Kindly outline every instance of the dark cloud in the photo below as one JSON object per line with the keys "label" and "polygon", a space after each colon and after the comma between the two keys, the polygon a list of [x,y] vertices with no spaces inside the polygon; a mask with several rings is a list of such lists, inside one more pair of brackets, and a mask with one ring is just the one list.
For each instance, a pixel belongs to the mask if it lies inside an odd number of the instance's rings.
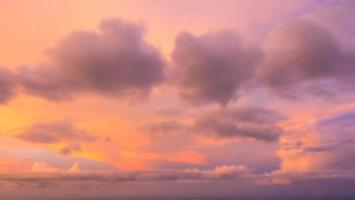
{"label": "dark cloud", "polygon": [[9,99],[15,95],[15,91],[16,81],[15,75],[10,71],[5,69],[1,69],[0,67],[0,103],[6,103]]}
{"label": "dark cloud", "polygon": [[156,48],[145,42],[143,38],[144,28],[139,25],[127,23],[117,19],[110,19],[101,21],[99,28],[99,32],[89,31],[79,31],[71,34],[58,43],[58,45],[48,51],[49,58],[49,62],[34,68],[23,67],[19,72],[23,87],[30,93],[44,97],[52,100],[65,99],[70,97],[77,92],[94,92],[105,95],[119,97],[125,97],[129,95],[143,95],[148,94],[152,87],[159,83],[163,80],[163,72],[164,62]]}
{"label": "dark cloud", "polygon": [[174,69],[174,76],[175,84],[181,97],[193,103],[199,104],[210,103],[216,103],[225,105],[237,96],[237,91],[251,76],[255,66],[260,60],[261,56],[261,52],[253,48],[247,47],[234,31],[221,31],[219,32],[209,33],[198,37],[194,36],[187,32],[181,33],[176,37],[174,50],[172,54],[172,58]]}
{"label": "dark cloud", "polygon": [[297,21],[282,25],[274,29],[269,36],[266,42],[265,55],[266,59],[265,62],[258,72],[259,79],[263,84],[272,89],[276,93],[296,96],[301,91],[316,94],[325,94],[333,92],[334,88],[344,88],[348,87],[352,88],[354,84],[355,65],[355,61],[354,57],[355,53],[344,49],[332,33],[326,29],[314,23],[306,21]]}

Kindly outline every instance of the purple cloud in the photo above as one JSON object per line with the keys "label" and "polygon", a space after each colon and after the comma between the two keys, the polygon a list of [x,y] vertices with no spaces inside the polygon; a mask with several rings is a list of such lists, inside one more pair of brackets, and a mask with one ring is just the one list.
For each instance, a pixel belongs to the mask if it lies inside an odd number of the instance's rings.
{"label": "purple cloud", "polygon": [[164,63],[158,51],[151,45],[143,40],[144,29],[142,26],[125,22],[118,19],[110,19],[101,21],[99,28],[99,32],[91,31],[80,31],[74,32],[65,38],[54,48],[48,50],[49,62],[34,69],[30,69],[25,67],[21,69],[19,74],[23,86],[29,93],[41,96],[51,100],[66,99],[78,92],[92,92],[108,96],[121,97],[125,97],[133,95],[146,95],[156,85],[160,83],[164,78],[163,71]]}
{"label": "purple cloud", "polygon": [[254,68],[261,58],[261,52],[244,44],[244,43],[234,31],[220,31],[218,32],[208,33],[197,37],[187,32],[181,33],[176,37],[174,50],[172,54],[172,58],[174,69],[174,82],[181,97],[190,102],[196,104],[217,103],[221,105],[226,105],[237,96],[237,90],[241,88],[246,81],[251,78]]}
{"label": "purple cloud", "polygon": [[258,72],[258,77],[261,83],[269,88],[276,93],[286,95],[293,95],[302,92],[317,94],[326,94],[330,92],[335,92],[334,88],[353,88],[355,80],[353,76],[355,72],[354,66],[355,62],[354,56],[355,52],[343,48],[335,36],[328,30],[314,23],[307,21],[295,21],[278,27],[273,30],[267,39],[265,53],[266,60]]}

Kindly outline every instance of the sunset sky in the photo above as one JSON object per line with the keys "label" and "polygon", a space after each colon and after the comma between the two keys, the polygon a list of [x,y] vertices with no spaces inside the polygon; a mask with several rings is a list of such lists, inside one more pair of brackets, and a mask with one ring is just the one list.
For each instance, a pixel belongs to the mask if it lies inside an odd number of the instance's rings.
{"label": "sunset sky", "polygon": [[0,0],[0,200],[95,200],[132,198],[145,200],[154,199],[318,199],[355,199],[355,1],[351,0],[26,0]]}

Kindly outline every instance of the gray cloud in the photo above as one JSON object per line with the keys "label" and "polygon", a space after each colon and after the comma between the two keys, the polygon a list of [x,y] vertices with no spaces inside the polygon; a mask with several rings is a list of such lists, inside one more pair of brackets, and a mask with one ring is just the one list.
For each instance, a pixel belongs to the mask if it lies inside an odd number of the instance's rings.
{"label": "gray cloud", "polygon": [[237,90],[241,88],[244,83],[251,77],[254,68],[261,58],[261,53],[259,50],[247,47],[234,31],[221,31],[206,34],[198,37],[194,36],[187,32],[181,33],[176,37],[174,50],[172,56],[174,70],[174,76],[175,84],[181,97],[195,104],[216,103],[225,105],[237,96]]}
{"label": "gray cloud", "polygon": [[355,61],[354,57],[355,53],[348,50],[343,49],[333,34],[324,28],[314,23],[306,21],[296,21],[281,26],[274,29],[269,36],[266,42],[265,55],[266,59],[265,62],[258,72],[258,76],[261,83],[272,89],[275,93],[290,95],[296,95],[299,91],[317,94],[326,94],[334,91],[328,88],[344,88],[348,87],[352,88],[355,80],[353,76],[355,72]]}
{"label": "gray cloud", "polygon": [[159,83],[163,80],[163,71],[164,63],[158,51],[152,46],[144,41],[143,37],[144,31],[143,27],[139,25],[127,23],[117,19],[110,19],[101,21],[99,28],[99,32],[89,31],[78,31],[71,34],[58,43],[56,47],[48,50],[49,62],[34,68],[23,67],[19,72],[19,76],[23,86],[29,93],[41,96],[52,100],[65,99],[70,98],[75,92],[95,92],[104,95],[119,97],[124,97],[132,95],[143,95],[148,94],[152,87]]}
{"label": "gray cloud", "polygon": [[0,67],[0,103],[6,103],[12,97],[15,95],[15,91],[16,81],[15,75],[10,71],[5,69],[1,69]]}

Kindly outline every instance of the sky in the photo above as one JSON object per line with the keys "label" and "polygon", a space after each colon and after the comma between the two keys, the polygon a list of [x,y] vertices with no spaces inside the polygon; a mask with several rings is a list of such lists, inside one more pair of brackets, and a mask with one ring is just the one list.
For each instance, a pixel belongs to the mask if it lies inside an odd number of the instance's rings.
{"label": "sky", "polygon": [[355,170],[355,57],[355,1],[349,0],[59,0],[0,0],[0,197],[9,200],[53,200],[180,199],[355,199]]}

